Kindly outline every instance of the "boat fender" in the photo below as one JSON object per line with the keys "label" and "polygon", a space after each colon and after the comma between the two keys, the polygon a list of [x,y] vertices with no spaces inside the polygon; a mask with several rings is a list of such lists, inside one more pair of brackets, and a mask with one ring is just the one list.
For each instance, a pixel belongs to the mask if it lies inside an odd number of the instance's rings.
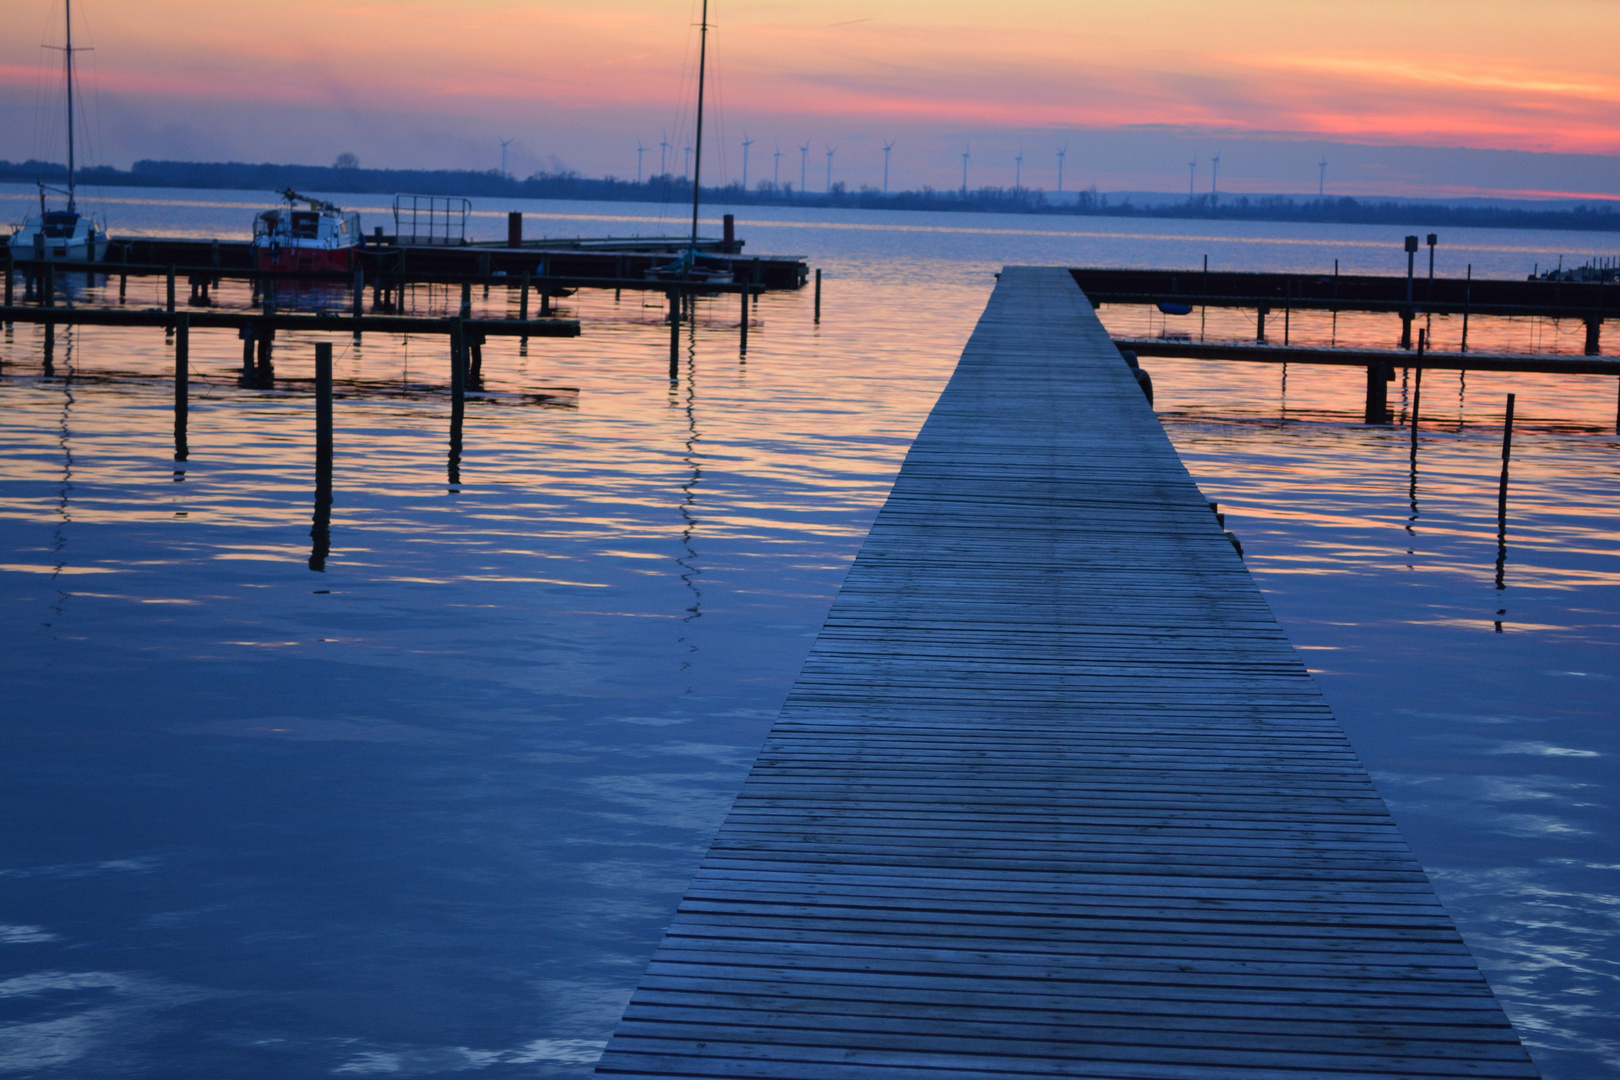
{"label": "boat fender", "polygon": [[1153,404],[1154,397],[1151,377],[1148,372],[1138,366],[1133,372],[1150,406]]}
{"label": "boat fender", "polygon": [[1128,350],[1120,350],[1120,354],[1127,366],[1133,369],[1138,369],[1139,365],[1137,355],[1134,351]]}

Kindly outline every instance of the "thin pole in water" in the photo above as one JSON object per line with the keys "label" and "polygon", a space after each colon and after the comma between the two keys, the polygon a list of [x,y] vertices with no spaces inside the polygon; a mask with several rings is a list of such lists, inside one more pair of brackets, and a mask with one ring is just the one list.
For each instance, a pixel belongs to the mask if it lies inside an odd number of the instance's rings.
{"label": "thin pole in water", "polygon": [[822,271],[819,267],[815,273],[814,300],[814,322],[819,324],[821,317],[822,285]]}
{"label": "thin pole in water", "polygon": [[1427,328],[1419,330],[1417,353],[1417,361],[1415,365],[1413,399],[1411,413],[1411,454],[1414,461],[1416,457],[1418,442],[1420,404],[1421,400],[1421,386],[1423,371],[1423,358],[1427,347],[1428,333]]}
{"label": "thin pole in water", "polygon": [[324,572],[324,564],[330,549],[330,515],[332,503],[333,440],[333,345],[329,342],[322,342],[315,345],[316,436],[316,480],[315,503],[311,534],[312,546],[308,565],[312,571]]}
{"label": "thin pole in water", "polygon": [[[1505,589],[1505,570],[1506,548],[1505,540],[1506,520],[1506,503],[1509,475],[1509,468],[1515,401],[1515,395],[1511,393],[1507,395],[1503,432],[1502,467],[1499,485],[1498,514],[1498,550],[1496,564],[1495,586],[1499,590]],[[1502,625],[1499,620],[1496,624],[1497,632],[1501,632]]]}
{"label": "thin pole in water", "polygon": [[177,320],[176,329],[174,390],[174,460],[180,463],[188,459],[189,374],[189,314],[181,314]]}

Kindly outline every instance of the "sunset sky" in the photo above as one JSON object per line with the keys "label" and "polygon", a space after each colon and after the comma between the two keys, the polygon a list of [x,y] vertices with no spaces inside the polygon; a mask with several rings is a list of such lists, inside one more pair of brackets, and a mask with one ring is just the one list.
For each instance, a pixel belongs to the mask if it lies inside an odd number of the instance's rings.
{"label": "sunset sky", "polygon": [[[783,180],[799,184],[801,145],[809,144],[809,188],[824,186],[827,147],[835,147],[834,180],[881,184],[882,141],[895,140],[893,186],[959,186],[963,151],[970,152],[970,185],[1010,185],[1020,148],[1026,186],[1053,187],[1057,150],[1069,146],[1064,187],[1186,191],[1193,158],[1199,190],[1209,189],[1211,155],[1220,154],[1223,191],[1316,191],[1319,158],[1329,159],[1328,188],[1348,194],[1620,194],[1620,7],[1612,0],[1469,0],[1208,3],[1187,0],[966,2],[962,0],[712,0],[711,160],[704,172],[739,179],[744,135],[753,137],[749,182],[769,177],[779,146]],[[500,137],[512,138],[510,170],[521,175],[546,167],[634,176],[638,137],[654,172],[665,132],[677,174],[690,128],[697,5],[687,0],[396,0],[383,4],[242,0],[82,0],[74,6],[91,106],[88,147],[92,160],[124,167],[138,157],[326,162],[346,150],[373,166],[498,167]],[[39,46],[61,43],[62,0],[0,0],[0,157],[62,156],[53,111],[59,58]]]}

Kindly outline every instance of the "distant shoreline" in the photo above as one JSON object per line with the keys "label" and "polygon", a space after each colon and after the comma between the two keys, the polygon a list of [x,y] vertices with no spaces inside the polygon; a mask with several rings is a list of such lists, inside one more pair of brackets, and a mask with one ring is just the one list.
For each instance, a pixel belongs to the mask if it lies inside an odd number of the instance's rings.
{"label": "distant shoreline", "polygon": [[[703,189],[703,200],[713,203],[838,208],[1219,220],[1503,228],[1620,232],[1620,204],[1597,201],[1541,209],[1343,197],[1303,198],[1281,195],[1200,195],[1183,200],[1136,203],[1132,197],[1082,190],[1070,202],[1054,203],[1044,190],[985,188],[965,192],[927,189],[887,194],[867,187],[852,191],[836,183],[830,192],[804,193],[734,185]],[[84,185],[273,191],[289,188],[362,194],[409,193],[487,198],[558,199],[616,202],[665,202],[691,199],[691,181],[673,175],[656,176],[640,183],[609,177],[596,180],[568,172],[537,174],[522,180],[491,171],[408,170],[237,163],[201,163],[142,160],[126,171],[103,166],[78,171],[78,182]],[[16,163],[0,160],[0,182],[62,184],[66,174],[62,164],[33,161]]]}

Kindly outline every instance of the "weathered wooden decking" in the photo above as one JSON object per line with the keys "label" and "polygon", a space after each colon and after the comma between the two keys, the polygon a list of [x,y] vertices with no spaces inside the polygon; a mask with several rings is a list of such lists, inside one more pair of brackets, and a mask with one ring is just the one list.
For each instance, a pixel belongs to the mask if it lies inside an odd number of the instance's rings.
{"label": "weathered wooden decking", "polygon": [[597,1068],[614,1076],[791,1078],[1072,1076],[1106,1078],[1535,1077],[1532,1064],[1353,751],[1068,272],[1011,267],[1003,276],[949,384],[915,442],[783,711]]}

